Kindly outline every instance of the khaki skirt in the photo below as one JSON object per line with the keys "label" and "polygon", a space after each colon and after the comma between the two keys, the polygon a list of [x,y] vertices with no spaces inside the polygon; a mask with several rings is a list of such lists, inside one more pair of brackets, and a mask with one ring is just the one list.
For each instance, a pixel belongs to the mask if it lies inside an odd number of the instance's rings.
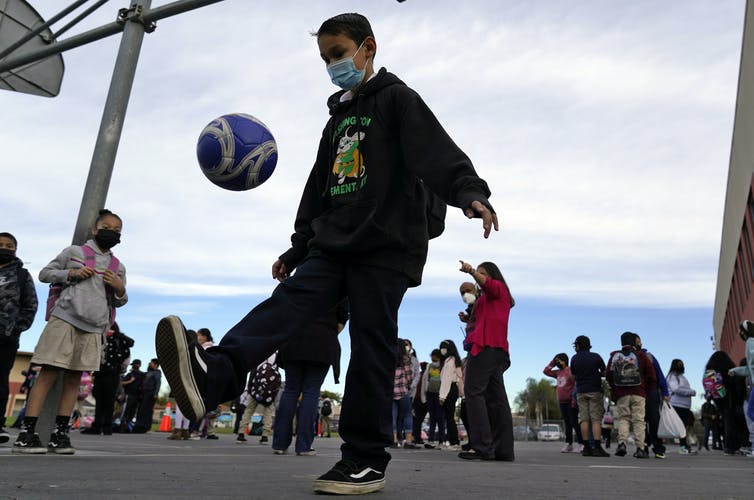
{"label": "khaki skirt", "polygon": [[56,317],[51,317],[45,327],[35,348],[31,362],[43,365],[48,365],[74,371],[93,371],[99,369],[102,349],[102,334],[86,332],[77,329],[71,324]]}

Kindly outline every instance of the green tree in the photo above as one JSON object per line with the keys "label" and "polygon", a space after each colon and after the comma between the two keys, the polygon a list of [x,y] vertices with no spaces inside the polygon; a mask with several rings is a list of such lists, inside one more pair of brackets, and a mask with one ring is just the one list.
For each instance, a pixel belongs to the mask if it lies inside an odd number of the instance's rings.
{"label": "green tree", "polygon": [[519,413],[525,415],[532,420],[536,419],[536,411],[538,404],[541,409],[543,419],[547,420],[560,419],[561,417],[556,391],[549,379],[543,378],[538,381],[532,378],[527,378],[526,383],[526,388],[517,394],[514,403]]}
{"label": "green tree", "polygon": [[335,402],[340,405],[342,399],[342,395],[340,393],[328,391],[326,390],[322,390],[321,393],[321,397],[326,397]]}

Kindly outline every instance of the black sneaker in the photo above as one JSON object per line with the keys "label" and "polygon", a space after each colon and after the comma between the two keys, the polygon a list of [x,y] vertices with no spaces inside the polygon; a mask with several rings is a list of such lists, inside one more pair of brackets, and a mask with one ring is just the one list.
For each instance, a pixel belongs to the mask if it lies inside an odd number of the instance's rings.
{"label": "black sneaker", "polygon": [[69,455],[75,454],[75,449],[72,447],[69,436],[68,434],[60,433],[56,432],[51,435],[50,440],[47,446],[47,450],[51,453]]}
{"label": "black sneaker", "polygon": [[0,427],[0,444],[8,442],[10,438],[9,434],[4,427]]}
{"label": "black sneaker", "polygon": [[48,450],[42,444],[38,434],[36,433],[31,434],[23,430],[18,436],[13,445],[12,453],[35,454],[46,454]]}
{"label": "black sneaker", "polygon": [[167,316],[159,321],[156,329],[155,344],[158,359],[178,405],[182,412],[189,420],[197,421],[204,417],[206,410],[204,399],[206,395],[207,373],[206,355],[204,351],[195,339],[188,338],[181,320],[175,316]]}
{"label": "black sneaker", "polygon": [[378,491],[383,489],[385,484],[385,478],[384,473],[371,468],[360,465],[354,461],[343,459],[336,463],[331,470],[326,473],[315,480],[314,487],[315,492],[322,493],[348,495],[369,493]]}
{"label": "black sneaker", "polygon": [[583,457],[589,457],[593,456],[593,450],[588,443],[583,446],[583,449],[581,453]]}
{"label": "black sneaker", "polygon": [[590,456],[597,457],[610,457],[610,454],[603,449],[601,445],[598,442],[592,450],[592,455]]}
{"label": "black sneaker", "polygon": [[236,439],[237,444],[245,444],[247,441],[243,433],[239,433]]}
{"label": "black sneaker", "polygon": [[644,459],[648,458],[648,452],[643,449],[637,449],[635,453],[633,455],[635,458]]}
{"label": "black sneaker", "polygon": [[627,453],[627,449],[625,443],[620,443],[617,448],[615,454],[617,456],[624,457]]}
{"label": "black sneaker", "polygon": [[262,444],[267,444],[268,442],[269,441],[267,436],[262,436],[260,439],[259,443]]}
{"label": "black sneaker", "polygon": [[213,440],[219,440],[219,437],[215,434],[211,434],[206,436],[206,439]]}

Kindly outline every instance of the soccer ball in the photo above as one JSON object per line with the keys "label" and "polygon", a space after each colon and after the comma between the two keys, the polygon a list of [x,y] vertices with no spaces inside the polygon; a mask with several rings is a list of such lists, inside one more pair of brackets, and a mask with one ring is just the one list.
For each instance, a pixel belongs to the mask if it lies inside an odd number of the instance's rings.
{"label": "soccer ball", "polygon": [[248,190],[258,186],[268,179],[275,169],[277,158],[277,145],[269,129],[258,119],[251,115],[239,113],[224,115],[210,122],[200,134],[197,145],[197,156],[202,171],[209,180],[221,188],[236,191]]}

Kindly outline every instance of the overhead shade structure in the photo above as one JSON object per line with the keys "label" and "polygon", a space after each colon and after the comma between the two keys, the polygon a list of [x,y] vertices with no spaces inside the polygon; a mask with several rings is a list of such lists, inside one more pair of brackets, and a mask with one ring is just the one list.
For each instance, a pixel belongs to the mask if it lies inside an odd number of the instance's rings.
{"label": "overhead shade structure", "polygon": [[[0,89],[48,97],[54,97],[59,93],[64,72],[64,64],[61,54],[56,54],[39,61],[33,62],[15,69],[0,73]],[[42,25],[44,21],[32,6],[24,0],[0,0],[0,55]],[[9,56],[47,46],[53,42],[50,28],[45,28],[17,49],[0,57],[0,61]]]}

